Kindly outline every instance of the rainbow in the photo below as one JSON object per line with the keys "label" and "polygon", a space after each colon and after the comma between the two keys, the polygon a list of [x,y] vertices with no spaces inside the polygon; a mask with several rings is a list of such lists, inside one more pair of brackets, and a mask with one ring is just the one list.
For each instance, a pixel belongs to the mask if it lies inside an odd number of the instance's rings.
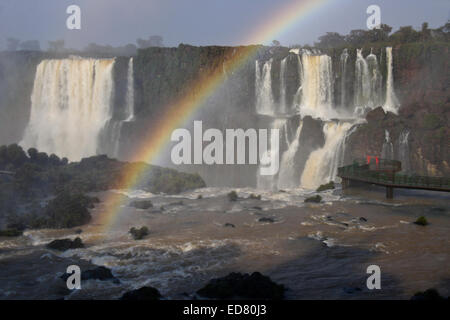
{"label": "rainbow", "polygon": [[[169,141],[172,131],[186,123],[194,113],[202,107],[206,99],[213,94],[224,81],[226,77],[221,67],[215,69],[207,75],[202,76],[191,84],[186,94],[171,104],[165,107],[165,112],[154,124],[150,133],[143,139],[143,143],[138,148],[133,160],[140,161],[144,159],[147,163],[151,163]],[[331,0],[294,0],[267,19],[261,25],[257,25],[254,31],[243,43],[264,43],[273,39],[290,28],[302,19],[313,13]],[[112,193],[104,202],[105,207],[97,222],[103,232],[109,230],[114,224],[121,212],[121,208],[126,197],[119,193]],[[239,48],[233,56],[227,63],[227,70],[231,72],[238,69],[255,54],[259,47],[254,45]],[[131,189],[138,183],[139,179],[146,167],[145,165],[132,166],[123,174],[119,185],[126,189]]]}

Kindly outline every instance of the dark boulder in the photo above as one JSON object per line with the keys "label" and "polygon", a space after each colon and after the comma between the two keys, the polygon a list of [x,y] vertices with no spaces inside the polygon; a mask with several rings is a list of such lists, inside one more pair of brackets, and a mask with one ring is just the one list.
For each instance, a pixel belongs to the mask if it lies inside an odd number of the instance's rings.
{"label": "dark boulder", "polygon": [[236,201],[238,200],[238,196],[236,191],[232,190],[234,191],[231,191],[230,194],[229,192],[227,196],[228,196],[229,201]]}
{"label": "dark boulder", "polygon": [[413,297],[411,297],[411,300],[442,300],[444,299],[436,289],[432,288],[431,289],[427,289],[427,290],[423,292],[419,292],[415,293]]}
{"label": "dark boulder", "polygon": [[121,300],[159,300],[161,297],[161,295],[157,289],[152,287],[147,287],[147,286],[139,289],[126,292],[120,299]]}
{"label": "dark boulder", "polygon": [[310,197],[309,197],[304,200],[305,203],[320,203],[322,199],[323,198],[319,195],[314,196]]}
{"label": "dark boulder", "polygon": [[65,251],[70,249],[74,249],[83,248],[85,247],[82,241],[79,237],[78,237],[73,240],[69,239],[60,239],[54,240],[46,245],[48,249],[49,248],[55,250],[61,251]]}
{"label": "dark boulder", "polygon": [[275,219],[270,217],[263,217],[258,219],[259,222],[268,223],[274,223],[275,221]]}
{"label": "dark boulder", "polygon": [[231,223],[226,223],[225,222],[224,227],[230,227],[235,228],[235,225]]}
{"label": "dark boulder", "polygon": [[139,229],[134,228],[134,227],[129,230],[129,232],[132,236],[134,240],[140,240],[146,237],[149,233],[148,227],[144,226]]}
{"label": "dark boulder", "polygon": [[201,296],[214,299],[256,299],[279,300],[284,298],[284,293],[285,289],[283,285],[275,284],[269,277],[265,276],[258,272],[255,272],[251,274],[231,273],[225,277],[213,279],[204,287],[196,292]]}
{"label": "dark boulder", "polygon": [[384,120],[386,116],[386,113],[385,113],[383,108],[381,106],[374,109],[367,113],[366,118],[366,119],[368,122]]}
{"label": "dark boulder", "polygon": [[145,210],[153,207],[153,205],[151,201],[149,200],[138,200],[130,202],[129,206],[132,207],[139,209],[143,209]]}
{"label": "dark boulder", "polygon": [[[115,283],[119,284],[120,282],[117,278],[113,276],[111,270],[103,266],[102,266],[97,267],[97,268],[84,271],[81,272],[81,280],[97,280],[104,281],[111,280]],[[67,280],[70,275],[67,272],[60,277],[65,281],[67,281]]]}
{"label": "dark boulder", "polygon": [[360,292],[363,290],[359,287],[344,287],[343,290],[345,293],[350,294],[354,294],[358,292]]}

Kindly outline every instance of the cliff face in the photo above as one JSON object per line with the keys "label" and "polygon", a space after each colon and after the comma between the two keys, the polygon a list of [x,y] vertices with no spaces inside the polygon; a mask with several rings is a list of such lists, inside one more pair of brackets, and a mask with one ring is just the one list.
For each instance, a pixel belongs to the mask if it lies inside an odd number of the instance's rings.
{"label": "cliff face", "polygon": [[[271,58],[271,87],[274,103],[280,103],[280,77],[281,61],[289,55],[289,49],[281,47],[258,47],[254,54],[238,69],[232,70],[228,65],[244,47],[195,47],[181,44],[178,48],[151,48],[140,50],[134,60],[135,121],[122,123],[121,135],[120,158],[125,159],[135,152],[135,147],[170,105],[185,95],[195,97],[201,88],[191,85],[199,82],[206,83],[213,73],[220,70],[226,77],[214,88],[212,95],[203,102],[207,107],[193,115],[192,119],[203,120],[204,130],[211,128],[269,128],[271,118],[255,114],[255,61],[259,60],[261,65]],[[369,155],[380,155],[387,130],[394,145],[394,157],[400,158],[400,139],[403,133],[408,132],[408,157],[412,171],[418,174],[441,175],[450,175],[449,160],[449,91],[450,75],[448,63],[449,57],[449,43],[432,42],[403,44],[393,48],[393,72],[395,91],[401,105],[398,115],[386,114],[380,109],[373,110],[367,116],[367,123],[360,125],[347,140],[345,160],[349,161]],[[20,141],[29,117],[31,103],[30,99],[36,67],[43,58],[63,58],[69,56],[34,52],[0,53],[0,145]],[[352,108],[355,94],[354,80],[355,76],[356,48],[348,48],[347,68],[344,75],[341,63],[341,57],[344,47],[325,51],[331,57],[333,74],[332,85],[334,108]],[[254,185],[257,166],[234,166],[232,170],[211,166],[185,168],[209,177],[208,184],[221,185]],[[304,147],[295,155],[296,170],[300,172],[311,152],[324,144],[322,124],[310,119],[304,121],[304,130],[308,135],[300,134],[300,145]],[[114,68],[114,93],[112,118],[118,121],[123,118],[127,85],[128,57],[117,57]],[[286,103],[291,106],[300,81],[296,55],[286,60],[285,81]],[[377,56],[381,77],[386,80],[386,61],[385,44],[379,43],[361,49],[365,58],[371,51]],[[294,138],[299,119],[293,118],[287,122],[289,142]],[[344,91],[346,104],[341,105]]]}
{"label": "cliff face", "polygon": [[27,124],[29,116],[31,103],[30,99],[33,86],[36,69],[37,64],[41,61],[43,54],[39,52],[16,53],[10,52],[0,52],[0,145],[20,141],[24,130]]}
{"label": "cliff face", "polygon": [[450,176],[449,162],[450,108],[450,94],[449,87],[450,81],[449,62],[449,44],[406,44],[393,48],[395,89],[401,104],[398,116],[391,113],[385,114],[381,108],[374,110],[367,115],[367,123],[360,126],[349,138],[347,149],[349,158],[361,158],[367,155],[381,155],[382,146],[385,138],[385,130],[389,131],[391,139],[394,145],[394,156],[399,160],[401,133],[409,131],[409,160],[411,164],[411,171],[419,175]]}

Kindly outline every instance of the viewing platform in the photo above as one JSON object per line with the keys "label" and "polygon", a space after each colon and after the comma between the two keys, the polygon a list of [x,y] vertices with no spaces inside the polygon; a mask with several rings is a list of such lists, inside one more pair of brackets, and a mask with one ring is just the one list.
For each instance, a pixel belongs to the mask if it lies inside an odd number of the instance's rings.
{"label": "viewing platform", "polygon": [[415,175],[409,175],[400,173],[401,169],[401,161],[381,159],[377,157],[368,157],[367,160],[356,160],[350,165],[338,168],[338,172],[337,176],[342,179],[342,188],[345,189],[357,183],[367,183],[386,187],[386,198],[391,199],[394,197],[393,188],[415,189],[450,192],[450,178],[444,177],[421,176]]}

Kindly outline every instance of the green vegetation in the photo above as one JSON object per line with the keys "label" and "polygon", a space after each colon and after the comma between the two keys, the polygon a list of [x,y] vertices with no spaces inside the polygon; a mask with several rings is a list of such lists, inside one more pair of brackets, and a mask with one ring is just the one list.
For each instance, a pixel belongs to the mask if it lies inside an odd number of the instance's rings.
{"label": "green vegetation", "polygon": [[19,230],[14,228],[9,228],[11,229],[0,230],[0,237],[16,237],[21,236],[23,232]]}
{"label": "green vegetation", "polygon": [[424,216],[421,216],[413,223],[421,226],[425,226],[429,224],[427,220]]}
{"label": "green vegetation", "polygon": [[438,115],[434,114],[426,114],[423,119],[423,127],[427,129],[435,129],[439,127],[440,127],[440,118]]}
{"label": "green vegetation", "polygon": [[238,200],[238,196],[236,192],[237,191],[232,190],[234,191],[231,191],[230,194],[229,192],[227,196],[228,196],[229,201],[236,201]]}
{"label": "green vegetation", "polygon": [[86,193],[125,188],[124,177],[130,172],[142,172],[142,182],[135,187],[155,193],[166,193],[171,194],[205,186],[204,182],[198,174],[193,175],[142,163],[135,163],[121,162],[102,155],[83,159],[79,162],[69,163],[66,158],[61,159],[54,154],[50,155],[31,148],[26,152],[16,144],[0,147],[0,203],[0,215],[7,218],[8,228],[14,228],[21,230],[28,228],[70,228],[88,223],[91,218],[89,211],[100,200],[83,195]]}
{"label": "green vegetation", "polygon": [[314,196],[310,197],[309,197],[304,200],[305,203],[320,203],[322,199],[323,198],[319,195]]}
{"label": "green vegetation", "polygon": [[261,195],[256,195],[252,193],[251,195],[250,193],[249,199],[260,200],[261,200]]}
{"label": "green vegetation", "polygon": [[375,43],[381,43],[385,46],[394,46],[398,44],[435,41],[440,41],[444,42],[450,40],[450,22],[448,22],[442,27],[435,29],[429,29],[427,22],[423,22],[421,30],[416,30],[411,26],[405,26],[401,27],[395,32],[391,34],[392,28],[386,24],[382,24],[379,29],[365,30],[361,29],[351,30],[348,35],[341,35],[335,32],[328,32],[324,35],[319,37],[319,41],[314,44],[314,46],[322,49],[326,49],[348,47],[356,47],[360,48]]}
{"label": "green vegetation", "polygon": [[326,184],[321,185],[318,187],[316,191],[319,192],[331,189],[335,189],[335,185],[333,181],[331,181]]}
{"label": "green vegetation", "polygon": [[133,227],[129,230],[129,232],[132,236],[134,240],[140,240],[146,237],[149,233],[149,229],[145,226],[144,226],[139,229],[137,229]]}

